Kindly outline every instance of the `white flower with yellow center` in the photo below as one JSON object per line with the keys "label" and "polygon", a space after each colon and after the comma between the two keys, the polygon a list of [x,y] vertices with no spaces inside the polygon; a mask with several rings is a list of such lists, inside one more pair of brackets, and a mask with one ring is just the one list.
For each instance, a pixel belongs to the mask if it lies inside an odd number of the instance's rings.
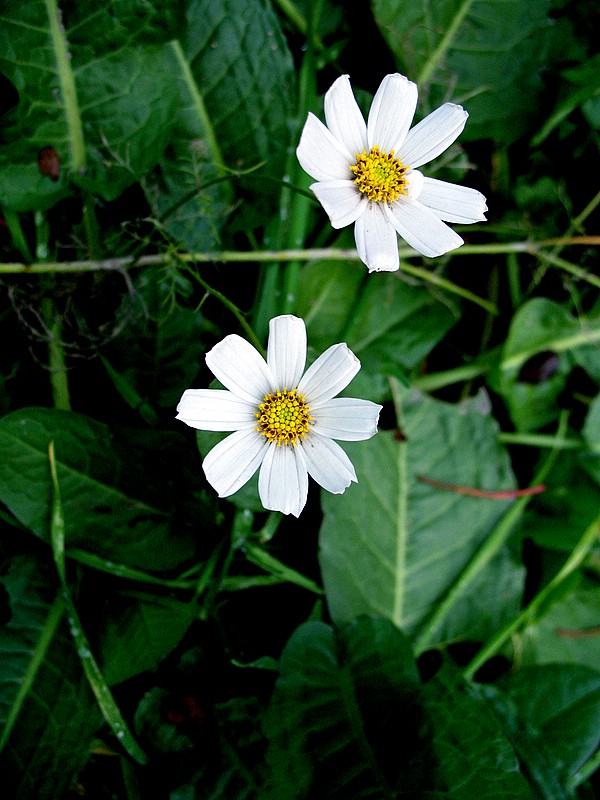
{"label": "white flower with yellow center", "polygon": [[360,370],[360,362],[344,343],[331,346],[304,372],[307,349],[306,331],[304,321],[290,314],[271,319],[266,362],[252,345],[238,335],[229,335],[206,354],[206,364],[226,389],[185,390],[177,409],[177,418],[196,429],[234,432],[212,448],[204,459],[203,468],[207,479],[221,497],[227,497],[243,486],[260,467],[258,488],[262,504],[267,509],[298,516],[306,503],[309,475],[326,490],[339,494],[357,479],[353,466],[345,452],[333,439],[353,441],[370,439],[376,432],[381,406],[365,400],[336,396]]}
{"label": "white flower with yellow center", "polygon": [[460,246],[464,240],[444,222],[467,224],[484,220],[487,208],[484,196],[476,190],[426,177],[417,169],[445,151],[462,132],[469,114],[460,106],[447,102],[425,118],[409,131],[417,103],[417,86],[405,77],[397,73],[385,76],[373,100],[366,123],[355,100],[347,74],[338,78],[325,95],[324,109],[327,126],[309,112],[297,150],[299,161],[304,170],[317,181],[311,188],[329,216],[332,226],[337,229],[355,223],[355,237],[359,256],[371,271],[393,271],[399,268],[397,233],[413,248],[426,257],[439,256]]}

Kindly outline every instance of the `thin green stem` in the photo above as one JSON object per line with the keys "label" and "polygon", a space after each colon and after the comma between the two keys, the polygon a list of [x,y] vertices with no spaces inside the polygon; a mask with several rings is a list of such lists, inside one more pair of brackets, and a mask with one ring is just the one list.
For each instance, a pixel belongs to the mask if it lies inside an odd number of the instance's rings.
{"label": "thin green stem", "polygon": [[64,29],[62,25],[60,13],[56,0],[45,0],[47,14],[52,45],[56,59],[57,72],[62,92],[69,139],[71,160],[71,167],[74,172],[79,172],[85,168],[86,162],[85,143],[78,101],[76,85]]}
{"label": "thin green stem", "polygon": [[400,271],[419,278],[426,282],[433,284],[451,293],[461,297],[480,306],[491,314],[496,315],[499,313],[498,308],[492,303],[485,299],[481,298],[469,291],[459,286],[437,274],[425,269],[418,267],[414,267],[405,263],[401,263]]}
{"label": "thin green stem", "polygon": [[203,280],[197,272],[189,270],[188,272],[194,280],[196,280],[207,292],[218,300],[234,315],[252,343],[261,354],[265,355],[265,351],[260,341],[247,321],[242,311],[222,293],[210,286],[207,282]]}
{"label": "thin green stem", "polygon": [[569,782],[569,788],[575,789],[593,775],[600,767],[600,750],[597,750],[595,754],[573,775]]}
{"label": "thin green stem", "polygon": [[560,438],[556,436],[546,434],[508,433],[498,433],[497,441],[506,445],[513,445],[528,446],[540,448],[555,448],[560,450],[575,449],[582,449],[585,445],[580,439],[566,437]]}
{"label": "thin green stem", "polygon": [[[62,340],[62,319],[53,298],[54,281],[53,277],[43,277],[41,280],[45,290],[45,295],[41,301],[40,312],[48,335],[48,352],[50,381],[55,409],[71,410],[70,395],[67,374],[66,362]],[[46,218],[42,212],[35,212],[36,236],[36,254],[38,258],[47,258],[49,251],[49,230]]]}
{"label": "thin green stem", "polygon": [[575,277],[588,283],[596,287],[600,288],[600,278],[579,266],[556,255],[551,252],[547,252],[540,250],[537,255],[540,260],[557,267],[567,272]]}
{"label": "thin green stem", "polygon": [[600,535],[600,515],[595,520],[586,530],[568,558],[559,571],[552,579],[521,612],[518,616],[508,623],[483,647],[479,651],[475,657],[465,669],[463,674],[467,680],[471,680],[477,671],[493,656],[498,653],[510,636],[519,629],[530,623],[555,591],[573,572],[579,568],[591,550],[595,545]]}
{"label": "thin green stem", "polygon": [[433,72],[438,66],[445,56],[460,27],[474,0],[463,0],[462,4],[458,10],[439,43],[422,68],[417,78],[417,83],[419,86],[428,82]]}
{"label": "thin green stem", "polygon": [[[184,253],[178,253],[177,256],[181,261],[203,263],[248,263],[289,262],[293,261],[310,262],[322,260],[360,262],[357,250],[352,248],[343,249],[337,248],[302,249],[250,251],[219,251]],[[45,273],[72,273],[105,270],[119,270],[160,265],[169,262],[172,258],[172,252],[162,254],[95,260],[81,260],[66,262],[39,262],[28,264],[16,262],[0,263],[0,274]],[[525,253],[535,255],[543,248],[549,247],[558,242],[576,246],[600,245],[600,236],[587,236],[564,239],[549,239],[535,242],[529,241],[476,245],[465,245],[453,253],[453,257],[474,255],[478,256],[490,254]],[[399,252],[402,259],[419,257],[418,253],[411,248],[400,248]],[[431,275],[427,270],[416,273],[409,274]],[[407,273],[406,264],[402,267]]]}
{"label": "thin green stem", "polygon": [[26,263],[29,264],[33,261],[33,258],[23,231],[18,213],[7,207],[3,207],[2,214],[9,230],[14,246],[18,249]]}
{"label": "thin green stem", "polygon": [[[459,576],[444,598],[437,606],[415,642],[415,651],[420,654],[428,647],[438,628],[453,607],[484,568],[506,543],[517,523],[531,499],[531,496],[522,496],[508,510]],[[533,479],[531,485],[535,486],[544,482],[554,463],[558,454],[558,449],[553,449]],[[567,415],[563,414],[560,419],[557,434],[557,438],[563,438],[567,425]]]}

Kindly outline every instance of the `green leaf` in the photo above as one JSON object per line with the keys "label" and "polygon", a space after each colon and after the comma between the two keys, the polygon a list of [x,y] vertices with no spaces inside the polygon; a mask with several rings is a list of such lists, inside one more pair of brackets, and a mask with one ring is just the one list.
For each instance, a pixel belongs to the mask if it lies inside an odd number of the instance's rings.
{"label": "green leaf", "polygon": [[296,630],[285,647],[280,660],[281,673],[274,692],[264,727],[271,743],[266,757],[271,768],[270,800],[282,798],[398,798],[402,797],[498,800],[530,800],[532,794],[520,770],[514,750],[489,710],[449,666],[422,687],[410,648],[404,636],[388,620],[362,617],[336,630],[320,622],[306,623]]}
{"label": "green leaf", "polygon": [[592,99],[597,98],[600,93],[600,55],[596,55],[584,63],[560,73],[565,81],[556,107],[541,129],[531,142],[532,147],[538,147],[557,126],[574,110]]}
{"label": "green leaf", "polygon": [[555,419],[559,412],[558,397],[565,385],[566,378],[574,365],[574,359],[580,355],[596,349],[600,340],[600,318],[574,319],[562,305],[541,297],[525,303],[513,317],[508,336],[501,354],[499,367],[490,378],[491,384],[504,398],[515,426],[520,430],[531,430],[541,427]]}
{"label": "green leaf", "polygon": [[309,622],[299,627],[288,641],[280,660],[281,675],[274,691],[266,724],[270,745],[267,757],[272,769],[272,799],[317,797],[394,798],[400,770],[420,753],[423,773],[427,762],[418,736],[422,715],[415,699],[419,678],[409,646],[402,634],[384,620],[364,618],[347,625],[337,631],[321,622]]}
{"label": "green leaf", "polygon": [[3,582],[8,598],[10,621],[0,628],[0,658],[2,665],[0,676],[0,767],[3,777],[3,792],[13,800],[28,800],[33,797],[61,800],[76,774],[87,760],[92,736],[102,721],[70,636],[62,599],[57,595],[55,583],[49,572],[47,563],[31,557],[15,557]]}
{"label": "green leaf", "polygon": [[446,304],[435,299],[425,288],[410,285],[398,274],[380,274],[369,280],[363,266],[339,262],[316,262],[303,268],[298,295],[298,314],[305,319],[310,343],[319,353],[336,341],[345,341],[361,361],[362,368],[348,393],[380,401],[389,391],[387,380],[383,376],[392,374],[400,378],[422,361],[455,322],[455,317]]}
{"label": "green leaf", "polygon": [[102,671],[108,684],[113,685],[145,671],[156,669],[161,661],[176,647],[195,617],[195,606],[169,597],[133,596],[121,594],[109,597],[106,608],[106,623],[102,631],[99,646],[99,655],[102,662]]}
{"label": "green leaf", "polygon": [[[380,432],[373,439],[347,447],[358,477],[358,485],[353,485],[340,497],[322,493],[324,517],[320,535],[320,561],[329,609],[333,619],[338,623],[365,613],[382,615],[407,632],[417,634],[436,605],[452,585],[509,504],[505,501],[467,496],[420,483],[419,476],[485,490],[513,489],[514,479],[506,452],[496,442],[497,425],[477,397],[455,407],[415,393],[403,393],[402,432]],[[498,595],[494,564],[488,564],[477,581],[472,582],[450,616],[433,632],[435,643],[465,635],[487,637],[518,609],[522,573],[510,560],[500,556],[501,580],[507,596]]]}
{"label": "green leaf", "polygon": [[533,0],[525,5],[518,0],[433,0],[424,4],[413,3],[409,0],[373,0],[374,18],[395,56],[399,71],[418,83],[429,84],[428,100],[431,108],[447,100],[465,104],[471,116],[462,137],[472,140],[491,137],[503,143],[510,143],[528,131],[536,121],[542,96],[541,68],[546,64],[550,45],[554,34],[549,14],[550,0]]}
{"label": "green leaf", "polygon": [[600,672],[582,666],[559,664],[549,664],[542,666],[524,667],[501,680],[498,688],[491,687],[483,690],[492,703],[528,772],[538,786],[543,797],[557,799],[574,797],[568,787],[569,780],[594,751],[600,739]]}
{"label": "green leaf", "polygon": [[480,800],[533,800],[534,796],[527,782],[521,773],[516,755],[509,738],[505,734],[489,708],[466,683],[462,681],[456,669],[447,664],[423,688],[423,702],[432,721],[431,734],[437,765],[438,781],[449,790],[449,797],[453,800],[472,800],[476,797]]}
{"label": "green leaf", "polygon": [[[156,505],[156,500],[167,501],[166,487],[163,480],[160,493],[151,485],[157,478],[148,467],[154,454],[147,448],[135,447],[108,427],[82,415],[49,409],[25,409],[0,419],[0,449],[4,455],[0,463],[0,499],[23,525],[45,541],[50,541],[51,478],[48,463],[48,443],[54,439],[59,484],[61,489],[66,529],[66,546],[96,553],[110,560],[144,569],[165,570],[176,566],[192,554],[192,541],[182,534],[174,535],[167,511]],[[165,433],[160,437],[164,445]]]}
{"label": "green leaf", "polygon": [[545,609],[545,613],[533,621],[517,635],[514,643],[522,664],[548,664],[554,662],[561,662],[580,665],[596,669],[600,663],[600,630],[599,625],[600,589],[583,586],[570,587],[568,594]]}
{"label": "green leaf", "polygon": [[222,182],[215,185],[209,185],[229,174],[224,170],[221,150],[199,86],[196,82],[179,41],[170,42],[172,61],[170,67],[177,78],[178,102],[172,138],[160,163],[144,183],[145,193],[156,214],[172,237],[190,252],[210,250],[218,244],[220,231],[227,218],[232,202],[231,184]]}
{"label": "green leaf", "polygon": [[[280,175],[290,136],[289,119],[294,109],[294,70],[292,58],[275,16],[269,4],[260,0],[248,0],[242,4],[232,0],[190,0],[187,7],[187,26],[182,45],[197,86],[201,88],[202,96],[225,165],[234,170],[252,167],[266,160],[265,171],[271,175]],[[272,194],[272,188],[270,184],[268,190],[262,189],[262,194]]]}
{"label": "green leaf", "polygon": [[[71,181],[111,200],[156,164],[168,141],[173,122],[176,94],[166,47],[157,43],[169,37],[164,21],[171,18],[171,4],[142,4],[129,0],[111,5],[111,13],[98,13],[98,5],[88,0],[61,9],[56,0],[34,0],[5,8],[0,27],[0,69],[14,85],[20,97],[4,135],[5,146],[0,147],[0,166],[13,165],[0,186],[6,206],[19,211],[46,208],[66,194]],[[55,183],[50,176],[40,176],[37,154],[45,147],[53,147],[60,161],[60,173]],[[11,183],[15,168],[21,170],[19,181]],[[158,9],[168,12],[160,21]]]}

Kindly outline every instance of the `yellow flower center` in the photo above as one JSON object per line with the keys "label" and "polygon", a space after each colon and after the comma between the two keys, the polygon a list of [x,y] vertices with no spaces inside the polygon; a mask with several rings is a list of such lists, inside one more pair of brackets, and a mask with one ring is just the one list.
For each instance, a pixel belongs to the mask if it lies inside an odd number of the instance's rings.
{"label": "yellow flower center", "polygon": [[399,159],[395,158],[393,150],[388,153],[382,152],[378,146],[373,146],[368,154],[364,151],[356,154],[356,164],[350,167],[351,172],[356,176],[354,181],[360,191],[367,196],[369,200],[379,202],[394,202],[400,195],[407,194],[407,182],[404,174],[410,167],[402,163]]}
{"label": "yellow flower center", "polygon": [[270,442],[276,442],[278,446],[282,444],[295,446],[300,438],[304,438],[309,429],[313,417],[309,413],[309,407],[302,395],[298,395],[296,390],[289,391],[285,389],[264,395],[263,403],[258,404],[258,410],[255,414],[258,420],[257,430]]}

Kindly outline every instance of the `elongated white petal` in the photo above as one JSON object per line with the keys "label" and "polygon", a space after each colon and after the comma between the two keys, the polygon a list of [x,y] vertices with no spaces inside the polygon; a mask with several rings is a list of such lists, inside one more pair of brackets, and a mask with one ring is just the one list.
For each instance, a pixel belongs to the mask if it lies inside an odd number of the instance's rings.
{"label": "elongated white petal", "polygon": [[206,363],[215,376],[223,385],[237,396],[250,402],[259,403],[265,395],[275,388],[273,375],[266,362],[251,344],[236,334],[231,334],[216,345],[206,354]]}
{"label": "elongated white petal", "polygon": [[394,150],[399,157],[398,151],[404,143],[410,125],[414,116],[417,102],[418,92],[416,85],[400,74],[396,73],[385,77],[376,93],[368,115],[367,134],[369,148],[376,146],[387,152]]}
{"label": "elongated white petal", "polygon": [[343,143],[347,150],[353,155],[360,153],[367,148],[367,129],[366,124],[354,96],[348,75],[341,75],[333,84],[325,95],[324,108],[327,126],[334,136]]}
{"label": "elongated white petal", "polygon": [[405,178],[407,182],[407,193],[406,197],[410,200],[417,200],[423,188],[424,178],[423,174],[417,170],[412,169],[407,171]]}
{"label": "elongated white petal", "polygon": [[419,198],[419,202],[426,206],[437,216],[444,221],[467,224],[485,220],[485,214],[487,210],[486,199],[483,194],[474,189],[430,178],[424,178],[423,185]]}
{"label": "elongated white petal", "polygon": [[377,432],[377,423],[382,406],[366,400],[342,397],[329,400],[315,408],[310,408],[315,421],[311,425],[311,431],[325,437],[347,441],[357,441],[369,439]]}
{"label": "elongated white petal", "polygon": [[333,345],[320,355],[305,373],[298,385],[298,393],[305,396],[309,407],[331,399],[347,386],[360,369],[360,362],[344,342]]}
{"label": "elongated white petal", "polygon": [[443,222],[431,211],[417,201],[415,202],[399,200],[395,203],[385,207],[389,220],[395,229],[406,242],[418,252],[427,257],[435,257],[457,248],[463,244],[463,239]]}
{"label": "elongated white petal", "polygon": [[267,354],[267,362],[274,376],[277,388],[281,390],[286,389],[295,389],[303,373],[306,360],[307,344],[306,329],[303,319],[290,315],[283,315],[272,319],[269,324],[269,336]]}
{"label": "elongated white petal", "polygon": [[308,491],[308,475],[307,468],[303,455],[298,446],[281,446],[271,443],[264,458],[259,475],[259,496],[264,507],[269,510],[278,511],[298,517],[305,505]]}
{"label": "elongated white petal", "polygon": [[413,128],[409,132],[399,154],[398,154],[404,164],[408,164],[413,168],[417,168],[431,161],[443,152],[453,143],[463,130],[469,115],[461,106],[447,102],[427,116]]}
{"label": "elongated white petal", "polygon": [[268,444],[267,440],[256,431],[251,429],[237,431],[231,434],[209,451],[203,462],[203,467],[207,480],[217,492],[220,497],[226,497],[234,493],[246,483],[254,474],[264,459]]}
{"label": "elongated white petal", "polygon": [[328,215],[333,227],[339,229],[353,223],[365,210],[369,201],[366,196],[359,191],[352,180],[340,180],[319,182],[311,185],[312,190]]}
{"label": "elongated white petal", "polygon": [[302,448],[309,473],[316,482],[329,492],[340,495],[352,482],[357,482],[355,470],[349,458],[339,445],[330,439],[315,435],[310,435],[297,446]]}
{"label": "elongated white petal", "polygon": [[177,417],[191,427],[202,430],[219,431],[232,431],[250,427],[255,427],[256,421],[255,413],[257,405],[240,398],[226,390],[199,389],[185,391],[177,407]]}
{"label": "elongated white petal", "polygon": [[384,206],[377,203],[368,203],[364,213],[356,220],[355,231],[355,239],[359,255],[370,271],[395,271],[399,269],[399,258],[397,237],[394,229],[384,214]]}
{"label": "elongated white petal", "polygon": [[356,162],[355,155],[347,150],[341,142],[337,140],[322,122],[310,112],[303,129],[298,147],[296,151],[299,162],[304,170],[317,181],[347,179],[351,174],[349,167]]}

